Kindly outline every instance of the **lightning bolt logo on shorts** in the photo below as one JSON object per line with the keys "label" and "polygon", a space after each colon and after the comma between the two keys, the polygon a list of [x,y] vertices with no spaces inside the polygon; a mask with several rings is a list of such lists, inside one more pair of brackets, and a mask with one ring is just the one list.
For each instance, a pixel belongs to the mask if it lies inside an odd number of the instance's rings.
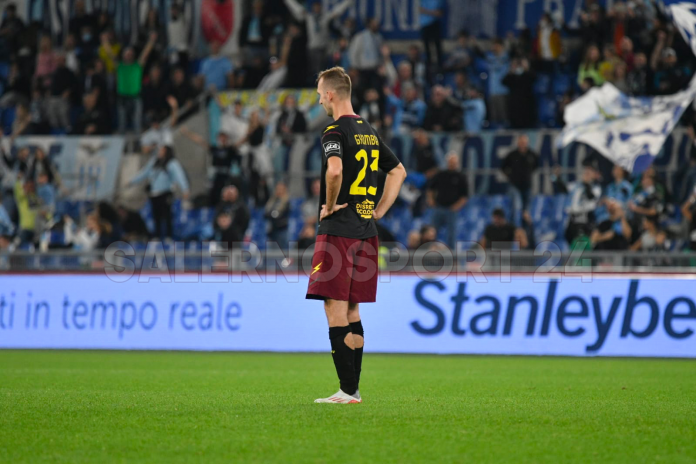
{"label": "lightning bolt logo on shorts", "polygon": [[310,276],[317,272],[318,270],[319,272],[322,262],[320,262],[320,263],[316,265],[313,269],[313,271],[310,275]]}

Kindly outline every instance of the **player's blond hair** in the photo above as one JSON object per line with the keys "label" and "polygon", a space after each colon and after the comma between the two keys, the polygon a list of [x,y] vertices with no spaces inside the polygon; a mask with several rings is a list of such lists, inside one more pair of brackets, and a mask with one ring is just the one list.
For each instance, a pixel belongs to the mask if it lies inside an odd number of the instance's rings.
{"label": "player's blond hair", "polygon": [[351,80],[345,69],[339,66],[336,66],[320,72],[317,78],[317,84],[323,79],[325,86],[327,86],[336,93],[339,97],[346,98],[350,98],[352,85]]}

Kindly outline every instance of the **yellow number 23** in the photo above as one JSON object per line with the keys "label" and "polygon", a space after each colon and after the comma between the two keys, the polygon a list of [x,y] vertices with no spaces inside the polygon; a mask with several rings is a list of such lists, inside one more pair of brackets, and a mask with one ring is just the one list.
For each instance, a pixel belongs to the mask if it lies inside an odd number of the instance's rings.
{"label": "yellow number 23", "polygon": [[[363,165],[355,180],[351,185],[349,192],[350,195],[358,195],[365,196],[366,192],[373,196],[377,194],[377,190],[376,186],[365,187],[360,185],[364,179],[368,163],[368,156],[366,150],[362,149],[356,154],[356,160],[363,161]],[[373,159],[372,163],[370,163],[370,169],[377,172],[378,168],[379,150],[371,150],[371,155]]]}

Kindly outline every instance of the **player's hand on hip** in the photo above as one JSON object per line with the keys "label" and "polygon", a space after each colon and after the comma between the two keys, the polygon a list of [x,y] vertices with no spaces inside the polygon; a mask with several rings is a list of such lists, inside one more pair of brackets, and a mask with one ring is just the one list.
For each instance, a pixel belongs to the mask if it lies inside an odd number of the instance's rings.
{"label": "player's hand on hip", "polygon": [[322,207],[320,215],[320,221],[336,212],[337,211],[344,208],[348,206],[347,202],[346,204],[338,205],[334,205],[334,206],[330,211],[325,204]]}
{"label": "player's hand on hip", "polygon": [[376,208],[375,208],[372,215],[374,220],[378,220],[382,218],[384,215],[384,213],[383,213]]}

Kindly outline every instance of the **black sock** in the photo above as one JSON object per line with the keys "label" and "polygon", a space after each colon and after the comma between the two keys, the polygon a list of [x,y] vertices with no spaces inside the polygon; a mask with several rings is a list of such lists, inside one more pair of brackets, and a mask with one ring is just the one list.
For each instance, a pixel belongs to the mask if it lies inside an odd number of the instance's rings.
{"label": "black sock", "polygon": [[[355,351],[355,358],[354,362],[355,368],[356,383],[359,385],[361,371],[361,367],[363,354],[363,347],[357,348],[357,345],[354,351]],[[358,335],[364,338],[364,332],[363,327],[361,321],[351,322],[350,325],[351,331],[354,335]]]}
{"label": "black sock", "polygon": [[344,327],[329,327],[329,336],[331,343],[333,359],[340,383],[340,387],[343,392],[353,396],[357,389],[357,383],[355,375],[355,357],[354,350],[348,347],[345,342],[345,336],[352,333],[349,325]]}

